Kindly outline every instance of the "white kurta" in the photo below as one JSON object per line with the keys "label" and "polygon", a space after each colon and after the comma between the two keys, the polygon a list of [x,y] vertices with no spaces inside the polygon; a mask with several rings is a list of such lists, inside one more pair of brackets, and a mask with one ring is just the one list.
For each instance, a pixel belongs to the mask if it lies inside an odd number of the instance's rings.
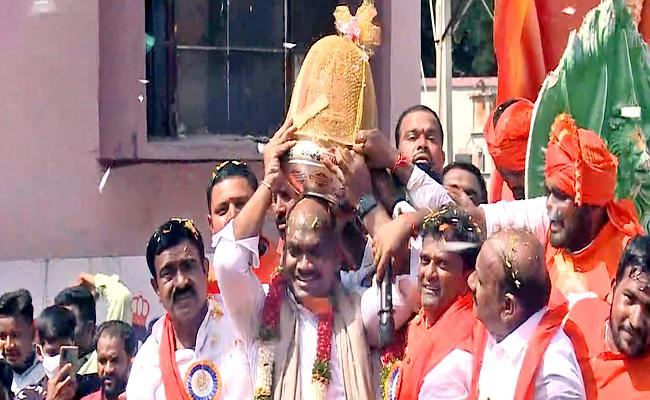
{"label": "white kurta", "polygon": [[[524,357],[529,342],[547,309],[542,309],[533,315],[508,336],[498,343],[489,335],[486,346],[478,383],[480,395],[479,400],[492,399],[513,399],[518,380],[513,377],[518,377],[521,370]],[[558,400],[585,399],[585,391],[581,372],[572,343],[561,328],[552,339],[545,353],[536,378],[534,400],[554,399]]]}
{"label": "white kurta", "polygon": [[[181,349],[176,351],[175,356],[181,378],[185,381],[188,369],[196,361],[205,360],[214,364],[218,370],[222,386],[220,399],[245,399],[252,398],[253,377],[251,370],[256,349],[251,344],[244,341],[236,331],[234,323],[223,308],[223,304],[219,296],[214,296],[215,304],[210,305],[209,310],[199,328],[197,335],[195,349]],[[163,331],[164,321],[164,316],[154,324],[151,335],[145,342],[138,352],[134,360],[126,390],[126,397],[130,400],[161,400],[166,398],[160,366],[159,348]],[[219,316],[219,308],[223,309],[223,315]]]}

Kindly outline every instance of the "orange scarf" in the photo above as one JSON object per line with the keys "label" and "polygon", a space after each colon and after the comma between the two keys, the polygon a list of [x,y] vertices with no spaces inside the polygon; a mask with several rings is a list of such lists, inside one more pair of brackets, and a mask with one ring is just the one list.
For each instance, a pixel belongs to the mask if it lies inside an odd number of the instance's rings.
{"label": "orange scarf", "polygon": [[[534,400],[534,395],[536,377],[544,355],[552,339],[561,327],[563,319],[568,311],[568,307],[566,303],[561,306],[546,312],[529,341],[517,382],[515,393],[513,400]],[[474,328],[474,343],[472,377],[469,399],[474,400],[478,399],[479,392],[478,387],[478,382],[483,360],[485,348],[487,343],[487,329],[478,321]]]}
{"label": "orange scarf", "polygon": [[421,314],[417,317],[418,321],[412,320],[409,324],[407,340],[407,348],[404,358],[400,366],[401,370],[397,392],[397,399],[417,399],[425,376],[451,352],[470,336],[475,319],[472,310],[472,296],[468,294],[457,299],[442,315],[431,328],[427,328]]}
{"label": "orange scarf", "polygon": [[172,323],[168,314],[166,314],[164,322],[163,331],[159,351],[159,360],[163,384],[165,392],[165,396],[167,400],[189,400],[184,387],[184,383],[179,372],[175,357],[176,345],[175,335]]}

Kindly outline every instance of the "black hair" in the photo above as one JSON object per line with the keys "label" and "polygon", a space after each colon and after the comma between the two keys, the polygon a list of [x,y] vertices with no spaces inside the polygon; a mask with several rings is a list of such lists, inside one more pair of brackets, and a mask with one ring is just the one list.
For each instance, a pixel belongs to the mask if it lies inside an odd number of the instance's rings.
{"label": "black hair", "polygon": [[492,120],[492,124],[495,128],[497,124],[500,117],[507,108],[521,100],[517,99],[509,99],[498,105],[494,112]]}
{"label": "black hair", "polygon": [[240,177],[245,178],[254,192],[258,187],[258,182],[256,177],[246,163],[235,160],[227,160],[215,166],[211,174],[206,190],[206,195],[208,208],[208,212],[211,213],[211,200],[213,187],[224,180],[235,177]]}
{"label": "black hair", "polygon": [[22,316],[30,326],[32,324],[34,317],[34,309],[30,292],[25,289],[20,289],[15,291],[4,293],[0,298],[0,316],[5,317],[14,317]]}
{"label": "black hair", "polygon": [[156,229],[149,239],[146,250],[146,259],[148,267],[153,278],[156,279],[155,261],[155,257],[159,255],[164,251],[179,244],[183,241],[186,240],[196,247],[200,256],[202,262],[205,258],[205,251],[202,236],[192,220],[181,218],[172,218]]}
{"label": "black hair", "polygon": [[13,374],[12,370],[10,366],[4,359],[0,359],[0,398],[6,398],[13,399],[14,397],[10,394],[5,397],[2,396],[7,394],[2,391],[10,392],[13,380]]}
{"label": "black hair", "polygon": [[396,147],[399,147],[400,137],[400,131],[403,120],[405,117],[412,113],[420,111],[427,112],[431,113],[436,121],[440,129],[441,141],[441,146],[444,141],[444,131],[439,117],[435,111],[428,107],[424,105],[416,105],[406,109],[400,116],[397,121],[397,124],[395,130],[395,143]]}
{"label": "black hair", "polygon": [[466,211],[454,204],[450,203],[431,213],[423,221],[420,227],[422,238],[430,236],[437,240],[456,241],[476,244],[476,246],[458,252],[463,261],[463,271],[472,270],[475,268],[476,261],[482,242],[481,230]]}
{"label": "black hair", "polygon": [[487,189],[485,180],[480,170],[474,165],[470,163],[460,162],[456,161],[449,164],[443,169],[443,179],[447,172],[454,169],[458,169],[463,170],[472,174],[477,180],[481,191],[477,193],[480,197],[480,201],[479,204],[483,204],[487,203]]}
{"label": "black hair", "polygon": [[97,344],[100,338],[103,336],[120,339],[123,343],[125,351],[131,357],[135,356],[137,348],[137,342],[131,326],[123,321],[115,320],[111,320],[105,322],[100,325],[94,338],[94,344],[93,348],[97,349]]}
{"label": "black hair", "polygon": [[39,340],[42,342],[53,342],[60,339],[67,339],[74,340],[74,334],[76,322],[74,314],[64,306],[54,305],[43,310],[36,321],[36,329],[38,333]]}
{"label": "black hair", "polygon": [[619,283],[627,276],[626,273],[629,267],[642,273],[650,275],[650,236],[644,235],[640,235],[633,238],[627,245],[621,257],[615,280],[616,285]]}
{"label": "black hair", "polygon": [[77,321],[80,323],[92,321],[94,325],[96,321],[96,305],[94,297],[88,288],[81,286],[75,286],[66,288],[59,292],[55,298],[55,304],[59,306],[76,306],[79,310],[80,317],[84,321]]}

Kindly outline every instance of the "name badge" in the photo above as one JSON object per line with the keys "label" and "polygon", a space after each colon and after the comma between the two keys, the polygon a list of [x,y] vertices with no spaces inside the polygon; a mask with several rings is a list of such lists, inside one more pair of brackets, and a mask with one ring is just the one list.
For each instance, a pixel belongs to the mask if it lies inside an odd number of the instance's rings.
{"label": "name badge", "polygon": [[192,363],[185,376],[185,388],[191,400],[214,400],[218,399],[222,388],[222,381],[218,369],[213,363],[203,360]]}

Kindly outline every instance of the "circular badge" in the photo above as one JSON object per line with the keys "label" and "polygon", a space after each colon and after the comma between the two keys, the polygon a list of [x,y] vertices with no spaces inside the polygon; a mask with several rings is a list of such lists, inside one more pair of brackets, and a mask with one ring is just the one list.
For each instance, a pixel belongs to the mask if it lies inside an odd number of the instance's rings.
{"label": "circular badge", "polygon": [[185,376],[185,388],[191,400],[214,400],[218,399],[222,386],[222,382],[217,368],[213,363],[203,360],[192,363]]}
{"label": "circular badge", "polygon": [[399,365],[395,365],[389,373],[387,381],[387,398],[391,400],[397,399],[397,394],[400,377],[400,370]]}

